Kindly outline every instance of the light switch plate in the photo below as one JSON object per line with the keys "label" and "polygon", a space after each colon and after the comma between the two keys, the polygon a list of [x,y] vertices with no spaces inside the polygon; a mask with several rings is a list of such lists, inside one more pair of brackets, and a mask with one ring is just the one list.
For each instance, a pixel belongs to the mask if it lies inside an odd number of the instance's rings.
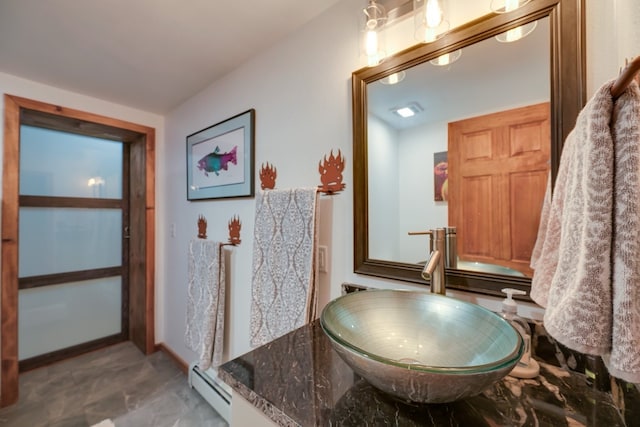
{"label": "light switch plate", "polygon": [[319,245],[318,248],[318,267],[320,272],[327,273],[328,271],[328,247],[323,245]]}

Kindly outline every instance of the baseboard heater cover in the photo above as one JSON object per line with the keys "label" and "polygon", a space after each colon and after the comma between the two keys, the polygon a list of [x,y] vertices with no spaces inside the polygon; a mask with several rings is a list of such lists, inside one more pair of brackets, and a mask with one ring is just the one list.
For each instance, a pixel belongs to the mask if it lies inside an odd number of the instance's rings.
{"label": "baseboard heater cover", "polygon": [[190,387],[194,389],[222,416],[226,422],[230,424],[230,411],[232,395],[230,386],[223,382],[218,377],[213,377],[205,371],[204,372],[193,362],[189,368],[188,380]]}

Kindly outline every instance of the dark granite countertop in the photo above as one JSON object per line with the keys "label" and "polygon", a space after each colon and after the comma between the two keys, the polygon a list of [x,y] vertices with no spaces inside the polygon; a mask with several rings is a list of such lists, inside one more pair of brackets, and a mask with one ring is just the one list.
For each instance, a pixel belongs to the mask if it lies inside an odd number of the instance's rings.
{"label": "dark granite countertop", "polygon": [[589,385],[585,376],[541,361],[541,374],[534,379],[520,380],[509,376],[477,396],[449,404],[425,405],[410,405],[399,402],[379,392],[352,371],[335,352],[320,326],[318,320],[220,366],[219,374],[233,389],[280,426],[477,426],[582,426],[607,427],[639,425],[624,421],[625,405],[634,406],[624,395],[623,387],[615,388],[613,392],[599,391]]}

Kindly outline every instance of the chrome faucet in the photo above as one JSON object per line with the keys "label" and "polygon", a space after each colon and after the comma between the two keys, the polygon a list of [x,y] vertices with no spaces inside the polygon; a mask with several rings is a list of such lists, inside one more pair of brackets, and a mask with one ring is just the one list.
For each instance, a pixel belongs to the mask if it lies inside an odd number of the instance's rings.
{"label": "chrome faucet", "polygon": [[438,228],[433,230],[420,232],[409,232],[409,235],[421,235],[428,234],[430,237],[429,247],[430,253],[429,257],[420,275],[431,284],[431,292],[446,295],[446,282],[445,267],[452,268],[457,268],[457,252],[456,231],[456,227],[447,227],[445,228]]}
{"label": "chrome faucet", "polygon": [[430,281],[431,285],[431,292],[443,295],[447,294],[446,293],[445,266],[446,249],[445,244],[445,235],[446,233],[444,228],[438,228],[429,232],[432,250],[423,270],[421,274],[424,279]]}

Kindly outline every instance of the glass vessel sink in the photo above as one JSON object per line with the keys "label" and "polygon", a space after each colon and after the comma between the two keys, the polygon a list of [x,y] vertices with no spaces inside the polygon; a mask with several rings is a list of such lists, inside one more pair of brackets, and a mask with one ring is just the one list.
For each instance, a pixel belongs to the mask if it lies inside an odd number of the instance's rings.
{"label": "glass vessel sink", "polygon": [[509,322],[485,308],[449,297],[424,292],[393,290],[365,290],[344,295],[328,303],[321,315],[321,325],[337,353],[358,374],[377,388],[403,401],[427,403],[442,403],[454,401],[478,394],[508,374],[520,358],[524,348],[521,336]]}

